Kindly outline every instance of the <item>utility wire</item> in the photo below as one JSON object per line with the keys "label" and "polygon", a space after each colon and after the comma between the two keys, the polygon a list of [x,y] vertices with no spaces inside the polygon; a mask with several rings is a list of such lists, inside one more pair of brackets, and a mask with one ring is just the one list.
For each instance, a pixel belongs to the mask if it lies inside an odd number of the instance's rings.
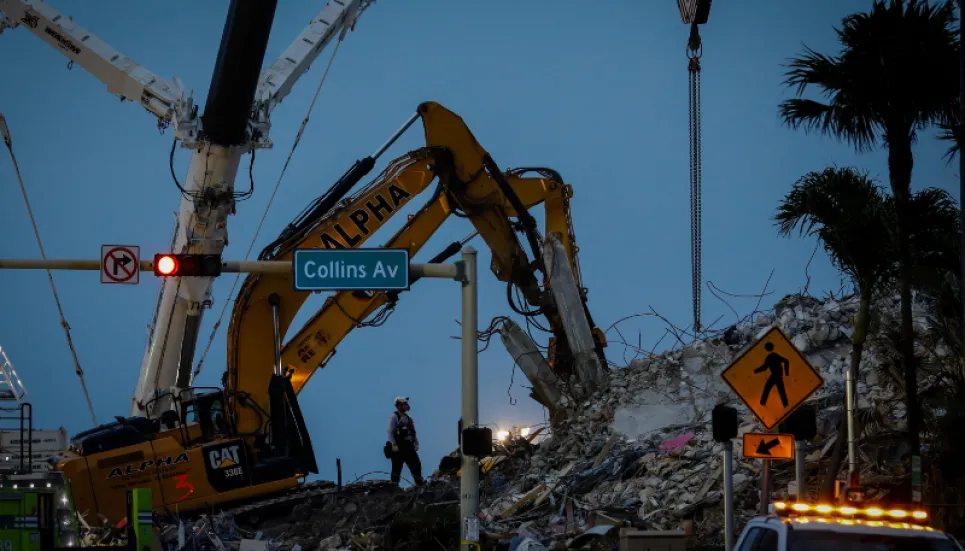
{"label": "utility wire", "polygon": [[[322,76],[309,107],[297,132],[293,143],[256,230],[243,259],[247,261],[256,242],[293,155],[302,137],[319,94],[326,80],[344,37],[344,33],[338,40]],[[232,287],[224,303],[218,318],[212,329],[204,350],[192,375],[192,380],[200,373],[202,366],[225,315],[228,305],[234,302],[233,297],[241,276],[239,272],[235,277]]]}
{"label": "utility wire", "polygon": [[[66,338],[75,366],[75,371],[80,381],[94,425],[98,426],[93,406],[84,377],[84,373],[79,361],[72,339],[69,325],[65,317],[56,287],[50,269],[45,269],[60,318],[61,325],[64,330]],[[5,118],[0,113],[0,132],[8,149],[16,174],[42,258],[46,260],[46,255],[35,217],[32,210],[19,166],[13,149],[11,136]]]}

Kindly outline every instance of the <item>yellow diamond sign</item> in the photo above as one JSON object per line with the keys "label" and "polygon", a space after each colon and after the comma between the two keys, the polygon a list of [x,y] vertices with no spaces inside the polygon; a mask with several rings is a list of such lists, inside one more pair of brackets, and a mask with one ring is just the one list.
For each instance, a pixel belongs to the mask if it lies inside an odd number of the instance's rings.
{"label": "yellow diamond sign", "polygon": [[766,334],[744,350],[721,374],[724,381],[754,414],[766,430],[771,430],[784,420],[824,384],[824,380],[801,352],[793,345],[788,337],[779,327],[774,326]]}

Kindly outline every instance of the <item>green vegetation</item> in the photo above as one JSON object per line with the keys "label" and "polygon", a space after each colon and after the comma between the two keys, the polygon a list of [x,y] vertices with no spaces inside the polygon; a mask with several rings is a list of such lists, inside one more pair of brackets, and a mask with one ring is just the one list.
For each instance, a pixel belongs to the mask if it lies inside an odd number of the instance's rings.
{"label": "green vegetation", "polygon": [[[894,237],[897,224],[896,201],[869,178],[852,168],[827,168],[820,172],[811,172],[800,179],[782,201],[774,218],[780,235],[788,236],[797,228],[801,234],[817,236],[834,265],[851,278],[860,300],[859,310],[855,320],[850,369],[852,377],[856,380],[864,346],[869,333],[873,300],[886,291],[893,291],[900,275],[898,245]],[[913,254],[912,282],[919,288],[935,284],[953,265],[958,245],[956,240],[959,211],[953,200],[942,189],[930,188],[912,195],[908,209],[912,214],[908,227]],[[846,443],[846,418],[842,416],[831,458],[831,466],[822,485],[822,494],[826,500],[833,498],[834,482],[841,465]]]}
{"label": "green vegetation", "polygon": [[[845,18],[836,30],[841,47],[839,55],[824,55],[809,49],[792,61],[786,74],[786,84],[796,88],[797,98],[784,101],[780,107],[781,116],[788,126],[821,133],[846,141],[859,151],[867,151],[883,145],[888,151],[889,181],[895,207],[894,232],[897,252],[898,288],[901,300],[900,350],[908,416],[907,438],[914,456],[920,453],[921,414],[918,402],[918,365],[915,353],[911,298],[914,267],[911,241],[913,144],[919,131],[933,126],[949,128],[958,108],[958,50],[955,8],[953,3],[932,4],[919,0],[876,0],[869,12],[853,14]],[[825,102],[799,97],[810,87],[817,87],[825,98]]]}

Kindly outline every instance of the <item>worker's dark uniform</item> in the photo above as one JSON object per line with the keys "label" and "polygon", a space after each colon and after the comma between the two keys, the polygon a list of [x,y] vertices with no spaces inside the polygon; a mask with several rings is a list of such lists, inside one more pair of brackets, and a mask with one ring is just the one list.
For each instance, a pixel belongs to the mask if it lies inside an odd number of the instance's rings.
{"label": "worker's dark uniform", "polygon": [[408,415],[397,411],[389,418],[389,442],[398,445],[398,452],[393,452],[391,459],[392,464],[391,473],[391,482],[398,484],[400,480],[403,464],[407,466],[416,484],[422,484],[421,462],[417,452],[418,444],[414,423]]}

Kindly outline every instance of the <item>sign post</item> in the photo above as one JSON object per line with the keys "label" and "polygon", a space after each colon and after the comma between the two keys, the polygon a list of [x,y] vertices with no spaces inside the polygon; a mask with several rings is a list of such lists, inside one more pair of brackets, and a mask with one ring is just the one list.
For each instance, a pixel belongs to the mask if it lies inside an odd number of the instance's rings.
{"label": "sign post", "polygon": [[915,454],[912,458],[912,503],[922,503],[921,478],[922,473],[921,462],[921,457]]}
{"label": "sign post", "polygon": [[[476,249],[467,246],[462,253],[463,278],[462,303],[462,422],[471,427],[478,425],[478,322],[477,309],[478,303]],[[462,453],[460,485],[460,515],[462,519],[461,549],[469,551],[479,548],[479,458],[468,454]]]}
{"label": "sign post", "polygon": [[804,440],[795,440],[795,477],[797,489],[797,497],[798,501],[805,501],[807,497],[807,486],[805,474],[805,450],[807,442]]}
{"label": "sign post", "polygon": [[722,459],[723,463],[724,489],[725,539],[725,551],[732,551],[735,541],[733,479],[733,440],[738,434],[738,415],[736,409],[720,403],[712,411],[712,419],[713,439],[723,445]]}
{"label": "sign post", "polygon": [[[816,391],[824,385],[824,380],[807,359],[792,343],[785,333],[775,325],[760,338],[745,349],[721,374],[723,380],[756,417],[766,431],[772,430],[786,419]],[[770,459],[762,459],[760,513],[766,515],[770,497]],[[789,454],[793,456],[793,436]]]}
{"label": "sign post", "polygon": [[[291,265],[294,288],[299,291],[343,290],[408,290],[410,285],[409,251],[405,249],[300,249],[294,251]],[[461,408],[462,422],[470,428],[478,425],[478,302],[476,252],[472,247],[465,247],[455,271],[441,276],[459,280],[462,284],[462,371]],[[460,486],[461,550],[479,549],[479,457],[462,452]],[[433,277],[428,264],[411,271],[418,275]]]}
{"label": "sign post", "polygon": [[804,405],[795,410],[781,425],[779,431],[783,433],[789,433],[793,436],[795,443],[795,476],[799,501],[807,498],[807,485],[805,471],[806,450],[807,442],[813,439],[817,433],[816,409],[810,405]]}
{"label": "sign post", "polygon": [[138,284],[140,271],[139,246],[101,245],[100,280],[102,284]]}
{"label": "sign post", "polygon": [[767,515],[771,497],[770,470],[770,460],[766,459],[762,459],[762,471],[760,483],[761,489],[760,488],[759,512],[760,515]]}

